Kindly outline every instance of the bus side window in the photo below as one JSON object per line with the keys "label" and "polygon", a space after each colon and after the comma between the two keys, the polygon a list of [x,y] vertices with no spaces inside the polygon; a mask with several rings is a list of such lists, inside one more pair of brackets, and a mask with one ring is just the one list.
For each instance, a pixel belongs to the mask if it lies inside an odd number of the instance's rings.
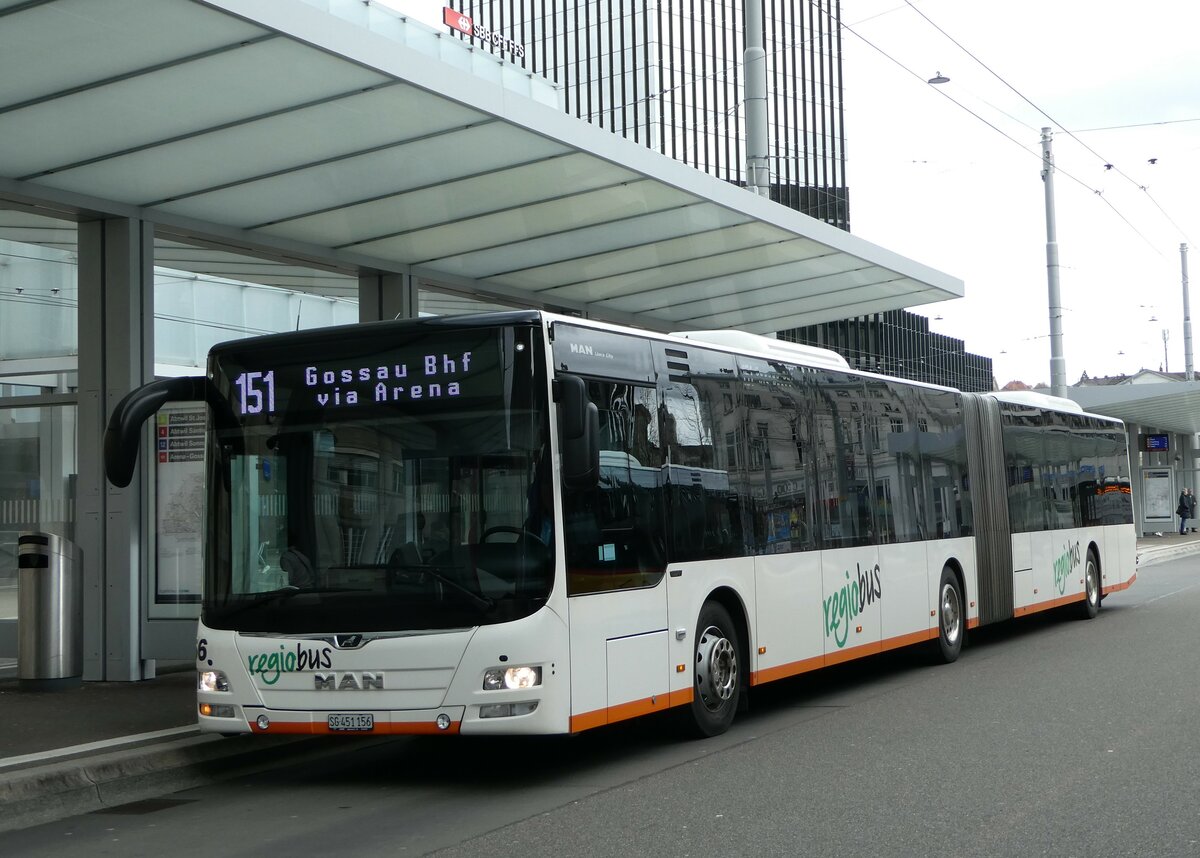
{"label": "bus side window", "polygon": [[662,434],[667,453],[666,482],[667,489],[669,552],[672,562],[741,556],[745,551],[742,504],[745,476],[739,469],[740,424],[744,412],[737,408],[736,381],[732,359],[695,349],[670,354],[668,381],[663,383]]}
{"label": "bus side window", "polygon": [[665,555],[662,545],[662,451],[656,415],[658,408],[657,393],[653,388],[610,381],[588,381],[588,395],[599,409],[600,477],[596,489],[564,492],[564,523],[569,595],[651,586],[659,582],[665,570]]}

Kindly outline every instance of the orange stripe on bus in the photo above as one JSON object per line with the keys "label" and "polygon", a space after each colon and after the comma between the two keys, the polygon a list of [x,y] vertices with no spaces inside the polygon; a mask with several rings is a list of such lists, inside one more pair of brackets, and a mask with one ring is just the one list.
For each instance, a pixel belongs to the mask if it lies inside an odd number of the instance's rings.
{"label": "orange stripe on bus", "polygon": [[570,730],[572,733],[579,732],[608,724],[608,710],[606,708],[578,715],[572,715],[570,719]]}
{"label": "orange stripe on bus", "polygon": [[882,649],[881,642],[872,642],[831,653],[825,654],[825,665],[830,666],[857,659],[866,656],[880,653]]}
{"label": "orange stripe on bus", "polygon": [[690,704],[694,696],[694,688],[689,688],[681,690],[669,692],[669,698],[668,707],[672,707]]}
{"label": "orange stripe on bus", "polygon": [[570,716],[570,731],[574,733],[660,711],[690,703],[693,696],[692,688],[679,691],[670,692],[580,714]]}
{"label": "orange stripe on bus", "polygon": [[1069,604],[1082,601],[1086,598],[1086,594],[1082,593],[1060,597],[1026,606],[1016,607],[1014,610],[1014,617],[1019,617],[1063,606]]}
{"label": "orange stripe on bus", "polygon": [[1126,582],[1117,584],[1102,588],[1102,595],[1106,595],[1113,592],[1116,592],[1127,589],[1136,581],[1137,576],[1136,571],[1133,576]]}
{"label": "orange stripe on bus", "polygon": [[815,670],[824,666],[824,655],[759,670],[751,673],[750,684],[753,686]]}
{"label": "orange stripe on bus", "polygon": [[754,686],[864,657],[886,651],[920,643],[937,638],[939,633],[937,629],[929,629],[886,639],[878,644],[869,644],[830,654],[810,658],[762,669],[751,674],[751,685]]}
{"label": "orange stripe on bus", "polygon": [[882,641],[882,649],[886,651],[920,643],[934,639],[938,637],[939,633],[939,629],[927,629],[919,632],[898,636]]}

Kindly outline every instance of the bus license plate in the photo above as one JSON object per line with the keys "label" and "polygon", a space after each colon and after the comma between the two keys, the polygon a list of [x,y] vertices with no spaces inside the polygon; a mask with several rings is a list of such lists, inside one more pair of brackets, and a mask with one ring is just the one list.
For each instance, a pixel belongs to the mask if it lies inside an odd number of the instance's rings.
{"label": "bus license plate", "polygon": [[373,730],[373,714],[367,713],[336,713],[328,715],[328,728],[332,731],[346,731],[361,732]]}

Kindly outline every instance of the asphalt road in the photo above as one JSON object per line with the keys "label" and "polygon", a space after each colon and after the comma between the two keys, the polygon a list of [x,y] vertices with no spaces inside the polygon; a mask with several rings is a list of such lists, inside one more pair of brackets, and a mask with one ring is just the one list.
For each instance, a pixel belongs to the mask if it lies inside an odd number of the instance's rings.
{"label": "asphalt road", "polygon": [[366,748],[348,741],[344,755],[21,831],[0,835],[2,855],[241,856],[395,855],[488,856],[799,856],[917,855],[1200,856],[1200,696],[1196,661],[1200,642],[1200,556],[1144,568],[1134,588],[1109,598],[1093,622],[1041,616],[974,633],[956,665],[936,666],[920,651],[895,654],[762,688],[728,734],[706,742],[676,739],[667,721],[645,721],[568,738],[504,740],[406,739]]}

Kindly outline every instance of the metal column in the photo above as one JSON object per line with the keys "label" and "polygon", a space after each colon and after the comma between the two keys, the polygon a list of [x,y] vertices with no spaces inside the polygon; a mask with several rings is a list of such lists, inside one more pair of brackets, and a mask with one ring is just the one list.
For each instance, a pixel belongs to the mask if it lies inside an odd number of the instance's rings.
{"label": "metal column", "polygon": [[145,520],[148,475],[144,465],[128,488],[118,489],[108,485],[103,475],[102,438],[109,411],[124,394],[153,377],[153,226],[140,220],[114,218],[80,223],[78,233],[79,269],[79,371],[77,537],[83,554],[84,680],[127,681],[153,677],[154,661],[143,662],[141,654]]}
{"label": "metal column", "polygon": [[360,322],[387,320],[398,318],[416,318],[419,312],[418,299],[418,291],[415,280],[411,275],[385,272],[362,272],[359,277],[359,292]]}

